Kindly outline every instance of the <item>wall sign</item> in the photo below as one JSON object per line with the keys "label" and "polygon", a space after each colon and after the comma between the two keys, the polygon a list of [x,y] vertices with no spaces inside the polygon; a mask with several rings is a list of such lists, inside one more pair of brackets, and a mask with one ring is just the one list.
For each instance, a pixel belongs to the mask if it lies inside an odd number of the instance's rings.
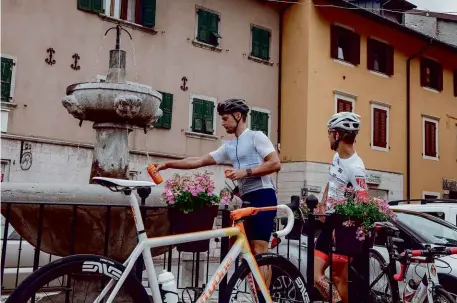
{"label": "wall sign", "polygon": [[370,184],[374,184],[378,185],[381,184],[381,174],[371,173],[367,173],[366,178],[366,183]]}

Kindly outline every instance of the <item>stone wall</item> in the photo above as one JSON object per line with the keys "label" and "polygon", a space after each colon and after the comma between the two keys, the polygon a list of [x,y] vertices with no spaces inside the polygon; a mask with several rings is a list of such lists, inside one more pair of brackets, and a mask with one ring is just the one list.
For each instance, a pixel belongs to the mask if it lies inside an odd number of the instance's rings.
{"label": "stone wall", "polygon": [[438,18],[432,15],[430,16],[425,16],[418,14],[405,14],[405,25],[415,30],[434,38],[445,42],[450,44],[457,45],[457,22],[455,21]]}
{"label": "stone wall", "polygon": [[[1,162],[9,167],[5,171],[5,181],[12,182],[47,183],[57,183],[88,184],[89,180],[93,149],[90,145],[84,144],[79,145],[71,142],[56,142],[49,139],[49,143],[29,140],[23,142],[29,142],[31,146],[30,153],[32,157],[31,165],[24,164],[20,164],[21,140],[1,138]],[[145,152],[131,151],[130,156],[130,170],[132,179],[143,180],[151,180],[145,169],[149,162],[169,160],[166,156],[147,156]],[[206,170],[214,173],[213,179],[215,180],[217,191],[225,186],[224,166],[213,166],[205,168],[199,170],[202,171]],[[168,177],[173,173],[185,173],[184,171],[174,170],[160,172],[164,179]]]}

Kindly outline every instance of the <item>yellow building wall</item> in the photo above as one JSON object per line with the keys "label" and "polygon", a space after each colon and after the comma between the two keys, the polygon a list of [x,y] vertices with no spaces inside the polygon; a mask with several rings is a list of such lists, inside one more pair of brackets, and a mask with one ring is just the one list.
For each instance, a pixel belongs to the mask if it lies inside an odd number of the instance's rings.
{"label": "yellow building wall", "polygon": [[[356,142],[356,148],[368,169],[400,173],[404,174],[404,194],[406,198],[406,151],[407,147],[406,132],[406,66],[407,58],[425,46],[425,42],[409,36],[394,29],[374,22],[347,10],[327,8],[318,8],[310,5],[299,4],[290,6],[284,18],[282,70],[281,161],[308,161],[329,163],[334,153],[329,147],[327,136],[326,122],[335,111],[334,90],[356,96],[354,111],[361,115],[362,127]],[[426,51],[425,55],[429,55],[442,63],[444,70],[444,88],[442,93],[431,92],[420,86],[419,57],[412,61],[411,76],[411,197],[422,198],[422,191],[432,191],[441,192],[441,177],[457,179],[457,123],[446,115],[457,117],[457,98],[453,97],[452,80],[452,71],[457,65],[456,54],[441,51],[435,46]],[[349,66],[333,60],[330,56],[330,26],[332,22],[352,28],[361,36],[360,53],[360,64],[356,66]],[[394,46],[394,76],[384,77],[370,72],[367,68],[367,39],[370,35]],[[390,105],[389,120],[389,152],[371,149],[371,101],[382,102]],[[422,159],[422,114],[439,117],[439,161]]]}

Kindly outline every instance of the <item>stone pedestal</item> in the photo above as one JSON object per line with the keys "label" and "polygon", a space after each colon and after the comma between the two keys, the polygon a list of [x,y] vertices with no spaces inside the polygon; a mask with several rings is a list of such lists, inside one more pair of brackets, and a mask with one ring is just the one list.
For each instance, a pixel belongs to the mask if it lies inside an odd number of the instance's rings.
{"label": "stone pedestal", "polygon": [[128,179],[129,165],[128,133],[133,130],[129,126],[120,124],[110,123],[94,123],[93,127],[96,132],[96,141],[94,149],[90,179],[90,183],[93,183],[92,178],[95,177],[106,177],[124,179]]}

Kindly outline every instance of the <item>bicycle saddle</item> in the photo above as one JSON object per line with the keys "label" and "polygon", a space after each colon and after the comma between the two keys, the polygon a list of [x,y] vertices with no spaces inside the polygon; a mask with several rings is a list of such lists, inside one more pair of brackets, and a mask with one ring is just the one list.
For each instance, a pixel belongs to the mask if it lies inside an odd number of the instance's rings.
{"label": "bicycle saddle", "polygon": [[115,191],[119,191],[127,189],[133,190],[136,189],[143,187],[152,187],[157,185],[153,182],[145,181],[129,180],[112,178],[100,177],[95,177],[91,179],[97,182],[97,183],[110,189],[111,190]]}

